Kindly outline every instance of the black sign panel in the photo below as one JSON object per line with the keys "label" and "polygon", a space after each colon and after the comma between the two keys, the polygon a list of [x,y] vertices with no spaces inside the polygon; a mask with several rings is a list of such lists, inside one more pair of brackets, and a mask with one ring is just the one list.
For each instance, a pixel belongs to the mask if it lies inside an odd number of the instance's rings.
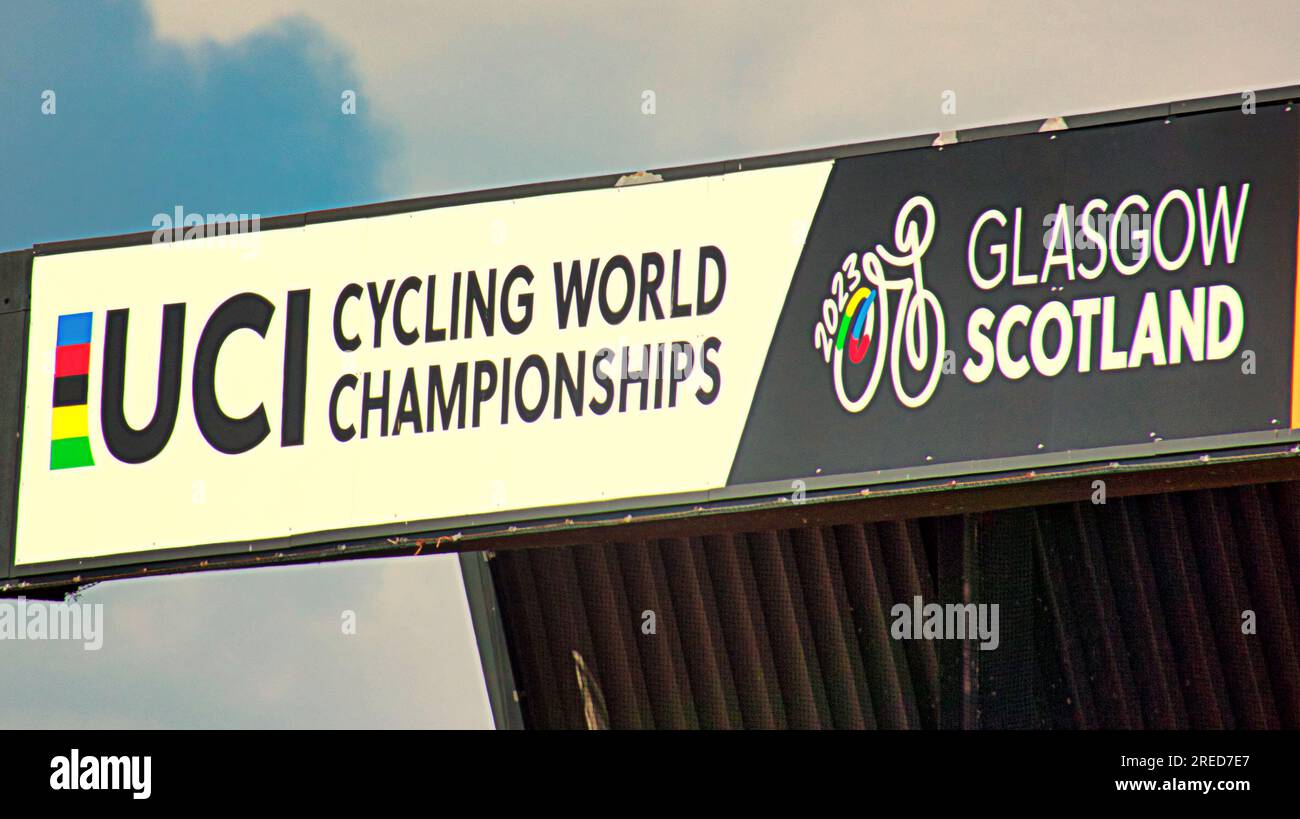
{"label": "black sign panel", "polygon": [[728,483],[737,484],[1045,455],[1064,461],[1178,439],[1291,429],[1297,264],[1297,116],[1275,106],[1250,114],[1231,112],[870,156],[836,161],[781,316]]}

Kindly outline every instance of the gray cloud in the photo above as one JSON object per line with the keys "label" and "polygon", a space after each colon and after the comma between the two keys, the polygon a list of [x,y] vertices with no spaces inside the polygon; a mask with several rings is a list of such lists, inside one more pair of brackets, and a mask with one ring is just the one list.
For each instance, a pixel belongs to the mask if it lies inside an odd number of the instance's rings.
{"label": "gray cloud", "polygon": [[[1300,81],[1300,54],[1294,47],[1300,8],[1291,0],[1263,0],[1244,12],[1233,5],[1204,2],[936,2],[816,3],[664,2],[596,4],[566,0],[543,4],[229,0],[218,5],[152,1],[156,35],[184,45],[201,65],[202,54],[286,21],[304,20],[350,53],[321,86],[364,84],[359,116],[394,129],[400,139],[380,160],[383,196],[397,197],[707,160],[1244,90]],[[467,724],[476,714],[464,680],[453,676],[466,645],[441,608],[452,593],[441,558],[415,558],[119,582],[90,589],[82,599],[106,604],[108,624],[105,648],[96,654],[67,643],[0,643],[0,727],[450,726]],[[360,631],[354,638],[339,634],[341,610],[357,611]],[[658,97],[655,117],[641,115],[641,93],[650,88]],[[939,113],[944,90],[957,92],[957,116]]]}
{"label": "gray cloud", "polygon": [[[113,582],[84,590],[79,601],[104,605],[104,645],[99,651],[86,651],[75,641],[0,641],[0,726],[85,728],[348,727],[471,727],[491,722],[483,701],[481,674],[467,621],[456,620],[465,605],[455,556],[442,555]],[[356,612],[357,634],[342,634],[342,611]]]}
{"label": "gray cloud", "polygon": [[[197,15],[154,0],[161,35],[193,43],[224,37],[282,15],[304,14],[352,50],[356,66],[369,83],[371,113],[400,130],[402,144],[384,163],[384,190],[394,197],[669,165],[1120,107],[1300,82],[1300,55],[1294,47],[1300,8],[1290,0],[1263,0],[1248,5],[1176,0],[1146,3],[1049,0],[894,2],[629,2],[601,4],[564,0],[542,4],[388,2],[377,15],[345,0],[292,0],[279,4],[236,1]],[[940,113],[941,94],[948,89],[957,94],[957,115]],[[641,93],[656,91],[658,114],[641,115]]]}

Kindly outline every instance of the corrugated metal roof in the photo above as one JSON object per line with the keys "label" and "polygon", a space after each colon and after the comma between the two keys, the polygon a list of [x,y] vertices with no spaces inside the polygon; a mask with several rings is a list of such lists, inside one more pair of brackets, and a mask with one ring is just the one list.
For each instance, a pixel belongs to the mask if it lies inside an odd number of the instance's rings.
{"label": "corrugated metal roof", "polygon": [[[850,524],[501,552],[492,561],[525,718],[530,727],[586,727],[573,652],[579,653],[615,728],[960,728],[1029,727],[1130,728],[1300,727],[1300,483],[1282,483],[1045,506],[907,521]],[[999,648],[982,652],[973,641],[891,639],[892,607],[920,596],[927,603],[999,603]],[[1258,633],[1242,634],[1245,611],[1253,611]],[[654,633],[645,633],[646,612],[654,612]]]}

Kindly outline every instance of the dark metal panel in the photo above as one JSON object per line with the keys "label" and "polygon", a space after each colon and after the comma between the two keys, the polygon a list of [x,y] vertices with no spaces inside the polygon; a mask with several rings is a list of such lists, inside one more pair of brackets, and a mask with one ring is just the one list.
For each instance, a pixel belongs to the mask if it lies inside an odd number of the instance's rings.
{"label": "dark metal panel", "polygon": [[0,254],[0,579],[11,576],[15,532],[24,393],[31,259],[30,251]]}
{"label": "dark metal panel", "polygon": [[31,251],[21,250],[8,253],[0,253],[0,315],[29,310],[30,290]]}
{"label": "dark metal panel", "polygon": [[1151,105],[1139,106],[1103,112],[1063,116],[1068,129],[1072,129],[1125,123],[1160,118],[1166,118],[1170,115],[1171,107],[1168,103],[1160,103]]}
{"label": "dark metal panel", "polygon": [[492,575],[487,565],[490,552],[466,552],[459,556],[464,585],[496,729],[523,729],[514,675],[508,652]]}
{"label": "dark metal panel", "polygon": [[1044,121],[1042,118],[1020,122],[973,127],[956,131],[957,144],[983,140],[1031,134],[1039,132]]}
{"label": "dark metal panel", "polygon": [[[708,563],[718,591],[718,618],[701,617],[693,597],[658,597],[660,622],[690,623],[677,633],[686,656],[705,663],[704,653],[730,658],[739,697],[733,702],[719,685],[690,686],[686,706],[711,716],[737,709],[737,719],[711,726],[1151,729],[1300,727],[1300,670],[1295,633],[1297,587],[1289,567],[1300,553],[1300,481],[1283,484],[1091,500],[899,523],[855,522],[828,528],[808,524],[680,541],[667,569],[667,584],[689,587],[701,564]],[[591,687],[626,698],[629,679],[651,702],[681,695],[671,674],[623,675],[625,647],[612,642],[582,644],[587,623],[609,631],[631,630],[639,620],[639,606],[603,598],[597,587],[615,573],[624,576],[630,601],[654,595],[666,580],[646,570],[663,542],[610,543],[591,540],[579,546],[499,553],[493,565],[502,583],[507,638],[518,658],[526,720],[531,727],[586,728],[573,686],[543,686],[534,666],[562,665],[580,643]],[[999,604],[999,646],[982,652],[977,640],[899,640],[891,635],[897,603],[912,604],[918,593],[925,602]],[[610,728],[644,726],[635,710],[610,708]],[[570,573],[571,553],[604,564],[599,574]],[[528,623],[545,621],[552,640],[544,646],[531,643]],[[525,592],[529,586],[561,589],[552,605]],[[1258,614],[1257,633],[1241,633],[1241,613],[1249,608]],[[858,690],[865,676],[871,695]]]}
{"label": "dark metal panel", "polygon": [[[830,527],[835,547],[836,564],[845,584],[845,602],[851,615],[864,673],[867,679],[876,727],[891,729],[918,728],[924,725],[911,679],[904,646],[889,637],[890,608],[893,598],[883,569],[875,527],[851,524]],[[934,716],[927,709],[927,718]]]}
{"label": "dark metal panel", "polygon": [[1242,95],[1253,90],[1256,105],[1281,102],[1290,102],[1300,98],[1300,87],[1295,85],[1258,90],[1244,89],[1233,93],[1174,102],[1169,105],[1172,116],[1217,110],[1241,109],[1247,99]]}
{"label": "dark metal panel", "polygon": [[[1162,580],[1159,586],[1161,606],[1175,626],[1170,629],[1172,645],[1179,664],[1185,671],[1181,680],[1188,713],[1194,728],[1219,729],[1235,727],[1226,694],[1227,686],[1214,644],[1212,617],[1198,573],[1198,568],[1183,506],[1174,495],[1159,495],[1136,499],[1136,504],[1145,527],[1147,539],[1153,546],[1150,553],[1154,571]],[[1231,613],[1220,611],[1213,616],[1238,620]]]}
{"label": "dark metal panel", "polygon": [[977,670],[979,713],[971,727],[1022,729],[1036,728],[1035,685],[1038,676],[1027,672],[1035,667],[1036,634],[1033,602],[1034,554],[1038,536],[1035,510],[1029,509],[977,516],[975,571],[967,573],[966,595],[958,601],[940,600],[965,604],[996,604],[999,608],[999,642],[996,649],[988,651],[978,650],[976,641],[966,643]]}
{"label": "dark metal panel", "polygon": [[[1285,544],[1280,540],[1276,514],[1264,488],[1247,486],[1228,490],[1234,530],[1240,533],[1240,559],[1252,597],[1252,608],[1258,621],[1266,622],[1269,631],[1278,633],[1281,639],[1261,641],[1270,672],[1270,677],[1283,724],[1293,726],[1300,722],[1300,610],[1297,605],[1297,591],[1289,581],[1287,551],[1294,558],[1296,544]],[[1235,621],[1241,622],[1239,613]]]}
{"label": "dark metal panel", "polygon": [[683,659],[689,679],[689,687],[694,698],[699,727],[706,729],[739,728],[742,724],[732,669],[725,649],[718,639],[720,628],[713,583],[701,552],[699,539],[674,538],[660,541],[660,551],[676,615],[675,627],[696,638],[682,641]]}

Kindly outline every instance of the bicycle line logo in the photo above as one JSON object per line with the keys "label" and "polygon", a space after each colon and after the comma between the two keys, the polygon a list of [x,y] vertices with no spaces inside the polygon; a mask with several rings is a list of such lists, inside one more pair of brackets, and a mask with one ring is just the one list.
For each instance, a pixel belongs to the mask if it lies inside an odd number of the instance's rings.
{"label": "bicycle line logo", "polygon": [[[927,196],[915,195],[902,204],[895,222],[893,251],[878,242],[873,249],[849,254],[831,280],[830,295],[823,301],[820,319],[813,330],[813,345],[831,369],[837,399],[846,412],[860,413],[869,405],[878,389],[887,359],[895,395],[905,408],[915,409],[927,404],[937,388],[946,344],[943,309],[934,293],[925,287],[922,260],[934,237],[935,210]],[[846,371],[864,365],[870,368],[866,383],[855,399],[845,384]],[[904,341],[909,369],[926,377],[923,387],[913,394],[905,385],[902,356]],[[910,276],[887,278],[885,265],[898,270],[910,269]]]}

